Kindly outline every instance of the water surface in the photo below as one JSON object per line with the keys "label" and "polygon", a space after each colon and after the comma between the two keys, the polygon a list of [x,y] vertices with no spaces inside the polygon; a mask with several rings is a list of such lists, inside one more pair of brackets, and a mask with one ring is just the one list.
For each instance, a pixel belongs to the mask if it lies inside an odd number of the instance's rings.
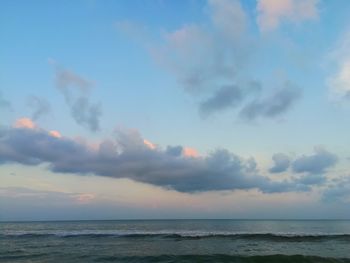
{"label": "water surface", "polygon": [[54,222],[0,222],[0,262],[6,262],[350,262],[350,221],[315,221],[231,220],[123,220],[119,221],[76,221]]}

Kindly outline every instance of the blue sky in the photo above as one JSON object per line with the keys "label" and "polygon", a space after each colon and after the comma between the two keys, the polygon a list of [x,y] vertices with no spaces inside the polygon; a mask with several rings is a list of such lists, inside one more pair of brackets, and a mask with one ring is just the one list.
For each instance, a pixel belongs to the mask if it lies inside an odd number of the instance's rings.
{"label": "blue sky", "polygon": [[180,1],[2,1],[0,11],[0,118],[0,212],[0,220],[52,219],[175,218],[349,218],[350,182],[348,170],[350,153],[348,148],[350,81],[350,34],[349,21],[350,5],[347,1],[295,0],[274,0],[240,1],[236,0]]}

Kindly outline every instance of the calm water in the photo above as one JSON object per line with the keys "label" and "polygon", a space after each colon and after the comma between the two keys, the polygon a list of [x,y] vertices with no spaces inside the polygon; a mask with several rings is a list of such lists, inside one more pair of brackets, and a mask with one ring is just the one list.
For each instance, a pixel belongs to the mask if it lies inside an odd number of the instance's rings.
{"label": "calm water", "polygon": [[54,222],[0,223],[0,262],[6,262],[350,262],[350,221],[260,221],[226,220],[154,220],[150,221],[90,221]]}

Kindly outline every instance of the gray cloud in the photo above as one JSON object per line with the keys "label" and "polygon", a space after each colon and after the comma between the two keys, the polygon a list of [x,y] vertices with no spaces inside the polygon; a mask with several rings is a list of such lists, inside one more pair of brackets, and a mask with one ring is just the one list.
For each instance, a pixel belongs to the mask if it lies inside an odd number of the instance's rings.
{"label": "gray cloud", "polygon": [[32,114],[31,117],[33,120],[37,120],[38,119],[42,116],[49,113],[51,111],[51,107],[49,103],[46,99],[35,96],[29,96],[27,101],[28,105],[32,110]]}
{"label": "gray cloud", "polygon": [[183,147],[181,146],[167,146],[166,151],[167,154],[177,157],[181,155],[183,151]]}
{"label": "gray cloud", "polygon": [[290,164],[290,159],[288,155],[281,153],[275,153],[272,158],[274,162],[274,165],[269,170],[270,173],[279,173],[284,172],[289,168]]}
{"label": "gray cloud", "polygon": [[300,176],[299,178],[295,179],[295,180],[304,185],[320,185],[326,182],[327,180],[326,176],[323,174],[308,174],[306,175]]}
{"label": "gray cloud", "polygon": [[204,117],[205,117],[212,113],[216,111],[223,110],[228,109],[226,108],[238,106],[238,104],[242,101],[243,97],[243,95],[242,91],[239,87],[235,86],[224,86],[219,89],[209,98],[201,103],[199,108],[200,114]]}
{"label": "gray cloud", "polygon": [[299,174],[303,174],[294,180],[304,185],[318,185],[322,184],[326,182],[326,176],[325,174],[328,169],[334,166],[337,162],[338,158],[335,154],[331,153],[324,149],[320,147],[315,148],[315,153],[310,155],[304,155],[300,157],[293,161],[291,165],[293,172]]}
{"label": "gray cloud", "polygon": [[331,153],[326,150],[322,148],[318,147],[319,148],[315,148],[315,153],[311,155],[304,155],[296,159],[292,164],[292,168],[295,173],[307,173],[313,175],[319,175],[325,173],[327,169],[333,166],[337,163],[338,159],[338,158],[335,154]]}
{"label": "gray cloud", "polygon": [[305,186],[320,185],[326,183],[327,181],[326,173],[328,169],[332,167],[337,163],[338,159],[337,155],[333,154],[321,147],[315,147],[315,153],[310,155],[304,155],[300,156],[293,160],[287,155],[283,153],[278,153],[274,154],[272,158],[274,162],[274,164],[269,170],[270,173],[279,173],[287,171],[288,168],[291,167],[294,174],[293,179],[294,182]]}
{"label": "gray cloud", "polygon": [[101,104],[97,103],[91,103],[89,99],[89,91],[93,86],[93,82],[87,80],[83,78],[71,71],[59,68],[55,63],[54,65],[56,70],[55,73],[55,78],[56,88],[61,92],[64,97],[66,102],[70,109],[71,114],[76,123],[82,126],[87,128],[91,131],[95,132],[100,129],[99,124],[99,120],[102,114]]}
{"label": "gray cloud", "polygon": [[279,116],[283,114],[289,110],[301,96],[301,91],[298,89],[291,86],[287,84],[286,86],[275,91],[271,96],[264,98],[259,98],[248,104],[243,107],[240,112],[240,117],[246,120],[252,120],[256,119],[260,117],[269,117],[271,118]]}
{"label": "gray cloud", "polygon": [[251,189],[256,188],[263,192],[303,191],[308,190],[307,186],[291,181],[273,181],[259,174],[254,158],[244,159],[224,149],[213,151],[204,157],[192,158],[180,154],[181,146],[169,146],[165,151],[159,148],[151,149],[144,143],[142,138],[137,131],[118,130],[115,134],[115,139],[102,142],[97,148],[90,147],[86,144],[64,137],[58,138],[41,129],[3,128],[0,131],[0,163],[13,162],[29,165],[35,165],[43,163],[47,163],[50,170],[54,172],[82,174],[80,175],[91,174],[116,178],[128,178],[135,181],[151,184],[183,192],[190,192],[243,189]]}

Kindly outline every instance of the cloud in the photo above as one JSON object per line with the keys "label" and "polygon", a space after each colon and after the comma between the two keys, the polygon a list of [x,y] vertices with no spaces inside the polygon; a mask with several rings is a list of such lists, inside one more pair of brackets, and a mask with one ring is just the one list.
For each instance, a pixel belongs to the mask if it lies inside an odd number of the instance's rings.
{"label": "cloud", "polygon": [[208,1],[208,5],[210,12],[210,25],[200,24],[187,24],[171,32],[166,33],[164,39],[164,45],[153,50],[153,55],[159,63],[174,74],[185,91],[193,95],[201,95],[206,92],[215,91],[223,85],[227,85],[236,84],[237,75],[243,66],[247,56],[251,52],[247,48],[249,45],[245,36],[246,20],[246,15],[239,1],[216,0]]}
{"label": "cloud", "polygon": [[17,128],[36,129],[35,128],[37,127],[35,123],[29,118],[23,117],[25,118],[21,118],[15,121],[17,122],[14,123],[14,127]]}
{"label": "cloud", "polygon": [[350,100],[350,57],[349,53],[350,49],[350,28],[339,38],[338,42],[329,55],[330,62],[332,63],[332,72],[327,79],[327,83],[332,100],[333,99],[337,101],[338,100],[342,101],[343,100],[347,101]]}
{"label": "cloud", "polygon": [[10,101],[6,100],[3,96],[1,92],[0,93],[0,110],[1,108],[10,110],[12,109],[12,105],[11,105]]}
{"label": "cloud", "polygon": [[199,157],[199,155],[196,149],[190,148],[191,147],[187,147],[183,148],[183,155],[187,157],[195,158]]}
{"label": "cloud", "polygon": [[54,137],[59,138],[63,137],[62,136],[60,133],[60,132],[53,130],[48,132],[50,133],[49,134]]}
{"label": "cloud", "polygon": [[314,154],[306,155],[302,155],[298,157],[293,160],[287,155],[283,153],[278,153],[274,154],[272,158],[274,162],[274,164],[269,170],[270,173],[279,173],[287,171],[288,168],[291,167],[294,174],[292,177],[294,182],[306,186],[319,185],[323,184],[327,182],[326,172],[338,162],[338,156],[328,151],[321,147],[315,147]]}
{"label": "cloud", "polygon": [[[199,115],[204,118],[220,112],[236,110],[240,107],[244,109],[242,115],[247,117],[246,120],[255,119],[248,114],[258,115],[263,118],[273,118],[278,115],[285,114],[293,103],[301,97],[296,94],[302,93],[283,86],[276,89],[276,94],[269,98],[265,97],[271,89],[254,76],[255,69],[259,67],[261,59],[257,59],[258,54],[266,54],[265,48],[258,36],[250,34],[248,16],[239,0],[208,0],[209,23],[188,23],[172,31],[163,33],[163,38],[160,44],[150,48],[153,57],[159,65],[173,74],[184,91],[199,101]],[[262,114],[258,114],[260,110],[264,110]]]}
{"label": "cloud", "polygon": [[334,179],[332,183],[327,187],[323,193],[322,197],[323,201],[329,202],[346,203],[350,203],[350,176]]}
{"label": "cloud", "polygon": [[284,172],[289,168],[290,164],[290,159],[288,155],[281,153],[275,153],[272,158],[274,162],[274,165],[269,170],[270,173],[279,173]]}
{"label": "cloud", "polygon": [[319,0],[258,0],[257,5],[257,23],[261,31],[265,32],[273,30],[279,27],[282,22],[296,23],[309,20],[314,20],[318,18],[318,6]]}
{"label": "cloud", "polygon": [[143,141],[146,146],[153,150],[153,149],[157,148],[155,147],[157,146],[148,140],[144,139]]}
{"label": "cloud", "polygon": [[204,101],[200,103],[199,109],[200,113],[203,117],[205,117],[214,112],[227,109],[227,108],[232,107],[238,106],[238,104],[242,101],[243,97],[243,93],[241,89],[239,87],[235,86],[223,86],[214,93],[211,97]]}
{"label": "cloud", "polygon": [[166,150],[166,154],[168,154],[172,156],[177,157],[181,155],[183,151],[183,147],[181,146],[167,146]]}
{"label": "cloud", "polygon": [[276,90],[268,97],[263,98],[259,98],[254,100],[243,107],[240,112],[240,118],[247,120],[252,120],[256,119],[260,117],[267,117],[272,118],[277,117],[283,114],[289,110],[296,102],[300,98],[301,94],[300,90],[291,86],[291,85],[287,83],[286,86]]}
{"label": "cloud", "polygon": [[71,192],[53,191],[49,191],[37,190],[21,187],[0,187],[0,198],[9,200],[12,204],[15,200],[31,200],[32,202],[41,204],[44,202],[50,205],[55,204],[64,204],[68,202],[70,204],[86,204],[91,202],[97,197],[93,194],[89,193],[77,193]]}
{"label": "cloud", "polygon": [[231,39],[234,40],[238,38],[243,34],[246,29],[247,25],[247,16],[244,11],[239,1],[237,0],[209,0],[208,2],[209,6],[212,10],[211,18],[214,25],[225,35]]}
{"label": "cloud", "polygon": [[30,96],[27,101],[28,105],[32,110],[33,111],[31,117],[33,120],[37,120],[42,116],[49,113],[51,111],[51,107],[49,103],[46,99],[35,96]]}
{"label": "cloud", "polygon": [[309,189],[303,185],[290,181],[273,181],[267,177],[260,175],[255,160],[251,158],[243,158],[224,149],[218,149],[205,156],[199,156],[195,150],[187,147],[177,146],[169,146],[164,150],[159,147],[153,149],[146,145],[141,135],[135,130],[117,129],[114,135],[114,139],[102,141],[97,147],[93,148],[86,143],[68,138],[64,136],[55,136],[40,128],[33,129],[25,127],[14,127],[0,128],[0,163],[12,162],[29,165],[47,164],[49,169],[54,172],[71,173],[82,175],[91,174],[116,178],[125,178],[182,192],[194,192],[224,190],[249,189],[256,188],[263,192],[305,191]]}
{"label": "cloud", "polygon": [[71,115],[77,124],[89,129],[90,131],[95,132],[100,129],[100,118],[102,114],[101,105],[100,103],[91,103],[89,97],[89,90],[93,87],[94,83],[85,79],[71,71],[64,69],[60,68],[55,62],[51,63],[55,66],[55,80],[56,88],[61,92],[65,99],[66,104],[69,106]]}
{"label": "cloud", "polygon": [[298,173],[307,173],[311,175],[320,175],[325,173],[327,169],[333,166],[337,163],[338,159],[338,158],[335,154],[331,153],[324,149],[320,147],[317,147],[314,149],[315,153],[310,155],[304,155],[300,157],[293,161],[292,166],[292,168],[293,172]]}

